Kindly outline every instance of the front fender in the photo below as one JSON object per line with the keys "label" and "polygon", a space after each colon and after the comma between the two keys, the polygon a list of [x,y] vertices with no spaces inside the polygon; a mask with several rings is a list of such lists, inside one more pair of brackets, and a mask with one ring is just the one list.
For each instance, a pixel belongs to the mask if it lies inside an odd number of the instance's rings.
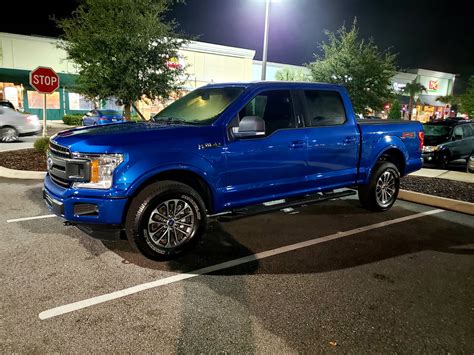
{"label": "front fender", "polygon": [[130,197],[148,180],[161,173],[172,170],[179,170],[192,172],[202,178],[209,186],[215,197],[215,187],[219,182],[219,176],[216,167],[212,162],[197,154],[180,152],[171,152],[167,154],[160,154],[160,159],[149,159],[149,157],[140,159],[127,167],[118,180],[124,183],[122,185],[125,196]]}

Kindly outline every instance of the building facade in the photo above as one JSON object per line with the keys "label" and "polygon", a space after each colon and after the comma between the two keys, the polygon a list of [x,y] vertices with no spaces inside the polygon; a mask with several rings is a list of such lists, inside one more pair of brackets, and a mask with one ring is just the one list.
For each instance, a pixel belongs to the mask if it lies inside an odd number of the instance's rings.
{"label": "building facade", "polygon": [[[42,116],[43,97],[29,86],[29,72],[39,66],[52,67],[60,76],[60,89],[47,97],[47,118],[51,120],[59,120],[66,114],[82,114],[95,107],[118,109],[114,99],[99,103],[93,103],[74,91],[78,70],[77,66],[67,59],[66,53],[57,46],[57,39],[35,36],[29,36],[6,33],[0,33],[0,99],[9,99],[18,109]],[[198,87],[211,83],[261,80],[262,61],[254,60],[255,51],[246,49],[207,43],[192,41],[179,51],[179,58],[170,58],[170,64],[184,67],[185,71],[183,91],[175,94],[167,103],[156,100],[142,100],[137,103],[137,107],[147,118],[159,111],[170,101]],[[417,82],[426,87],[427,91],[416,96],[413,117],[421,121],[425,121],[434,116],[442,117],[448,115],[450,108],[444,103],[437,101],[437,97],[452,95],[456,75],[422,69],[415,69],[404,72],[399,72],[392,79],[393,90],[399,94],[402,104],[407,105],[409,97],[402,91],[407,83]],[[279,63],[267,62],[267,80],[276,80],[277,72],[285,68],[305,76],[310,73],[306,67]]]}
{"label": "building facade", "polygon": [[[36,114],[41,117],[43,104],[42,96],[29,86],[29,72],[40,66],[52,67],[58,74],[60,78],[60,88],[52,94],[47,96],[47,119],[52,120],[59,120],[66,114],[82,114],[93,108],[95,104],[74,91],[78,71],[74,63],[68,60],[65,52],[57,46],[57,39],[37,36],[29,36],[6,33],[0,33],[0,99],[6,99],[10,101],[20,110]],[[181,65],[186,69],[184,93],[209,83],[231,81],[247,81],[252,80],[252,68],[255,51],[251,50],[200,42],[192,41],[179,52],[179,57],[176,64]],[[137,106],[147,117],[162,108],[162,103],[154,101],[140,101]],[[98,104],[104,108],[118,109],[114,100],[110,100]]]}
{"label": "building facade", "polygon": [[[412,118],[422,122],[426,122],[435,117],[438,118],[448,117],[452,115],[451,108],[447,103],[438,100],[438,98],[453,95],[453,91],[455,80],[455,74],[441,72],[423,69],[412,69],[405,72],[398,72],[392,79],[392,87],[394,92],[398,94],[402,104],[407,108],[409,99],[408,94],[404,92],[406,84],[411,83],[419,83],[427,89],[418,94],[414,98],[414,105],[412,114]],[[405,109],[404,117],[409,114]]]}

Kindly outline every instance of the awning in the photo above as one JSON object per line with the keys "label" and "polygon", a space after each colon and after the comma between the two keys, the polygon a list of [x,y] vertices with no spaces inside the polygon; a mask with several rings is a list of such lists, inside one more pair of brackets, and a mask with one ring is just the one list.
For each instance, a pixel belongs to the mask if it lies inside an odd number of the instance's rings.
{"label": "awning", "polygon": [[[22,84],[27,88],[32,88],[29,84],[29,75],[30,71],[26,70],[6,68],[0,68],[0,82],[10,82],[16,84]],[[60,87],[71,88],[75,86],[78,75],[72,74],[61,73],[57,73],[60,79]]]}
{"label": "awning", "polygon": [[420,95],[419,98],[422,104],[426,106],[445,106],[446,104],[442,102],[436,100],[437,96],[438,97],[440,96],[432,95]]}

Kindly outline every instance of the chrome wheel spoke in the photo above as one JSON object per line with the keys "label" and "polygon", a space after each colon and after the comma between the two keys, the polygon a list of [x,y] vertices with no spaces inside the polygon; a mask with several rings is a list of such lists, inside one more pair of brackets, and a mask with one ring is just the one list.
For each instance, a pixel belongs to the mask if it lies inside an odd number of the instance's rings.
{"label": "chrome wheel spoke", "polygon": [[148,244],[155,245],[161,248],[174,248],[184,243],[193,236],[197,229],[197,222],[196,213],[187,201],[180,199],[170,199],[159,204],[151,213],[148,223]]}
{"label": "chrome wheel spoke", "polygon": [[154,242],[158,244],[160,244],[161,240],[167,235],[168,229],[166,228],[164,228],[164,231],[158,239],[152,238],[158,233],[153,234],[151,237]]}
{"label": "chrome wheel spoke", "polygon": [[392,201],[396,191],[396,179],[392,172],[388,171],[384,171],[379,177],[376,183],[375,192],[377,202],[382,206],[388,206]]}
{"label": "chrome wheel spoke", "polygon": [[184,220],[189,217],[193,215],[193,212],[190,213],[182,217],[179,217],[178,221],[180,221]]}

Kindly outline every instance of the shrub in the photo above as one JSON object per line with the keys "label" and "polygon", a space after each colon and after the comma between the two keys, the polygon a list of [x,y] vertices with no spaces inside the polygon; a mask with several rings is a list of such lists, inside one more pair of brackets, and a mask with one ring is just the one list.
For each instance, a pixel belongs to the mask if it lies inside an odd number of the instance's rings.
{"label": "shrub", "polygon": [[63,122],[67,125],[77,126],[82,124],[82,119],[83,115],[77,114],[69,114],[63,116]]}
{"label": "shrub", "polygon": [[46,154],[47,151],[49,146],[49,142],[50,138],[48,137],[40,137],[42,138],[38,138],[34,143],[34,148],[37,152]]}
{"label": "shrub", "polygon": [[400,103],[396,98],[392,103],[391,107],[388,113],[388,118],[391,119],[400,120],[401,118],[401,112],[402,108]]}

